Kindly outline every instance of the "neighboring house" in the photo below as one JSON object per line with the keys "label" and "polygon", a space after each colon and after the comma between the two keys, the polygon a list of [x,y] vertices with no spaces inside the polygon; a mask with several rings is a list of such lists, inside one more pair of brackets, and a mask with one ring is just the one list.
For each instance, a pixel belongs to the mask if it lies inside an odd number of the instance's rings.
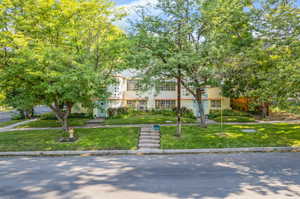
{"label": "neighboring house", "polygon": [[[175,81],[165,81],[160,83],[159,88],[159,92],[157,92],[155,88],[145,91],[141,91],[139,85],[139,81],[136,77],[136,73],[131,71],[125,71],[116,76],[118,83],[110,87],[109,90],[112,94],[107,102],[99,101],[99,107],[94,110],[95,117],[107,117],[106,109],[108,108],[129,107],[140,110],[161,109],[171,109],[176,107],[177,97],[177,89]],[[231,109],[230,104],[230,98],[221,97],[219,88],[211,88],[207,87],[203,95],[203,99],[205,114],[208,114],[210,110],[214,110],[227,109]],[[193,96],[189,93],[186,89],[182,88],[182,99],[181,97],[182,106],[187,108],[193,110],[195,116],[199,116],[198,113],[198,107]]]}

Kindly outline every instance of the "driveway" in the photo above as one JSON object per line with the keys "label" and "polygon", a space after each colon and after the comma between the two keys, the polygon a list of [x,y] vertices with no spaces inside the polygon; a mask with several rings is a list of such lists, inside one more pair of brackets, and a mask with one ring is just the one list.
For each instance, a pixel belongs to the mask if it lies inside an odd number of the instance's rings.
{"label": "driveway", "polygon": [[11,120],[11,118],[15,112],[14,111],[11,111],[7,112],[0,112],[0,122],[3,122]]}
{"label": "driveway", "polygon": [[141,156],[82,157],[68,157],[0,158],[0,199],[6,199],[29,198],[58,199],[141,199],[174,199],[180,198],[185,199],[189,198],[214,199],[228,198],[239,199],[292,199],[300,198],[300,162],[299,153],[245,153],[243,154],[209,154],[205,155]]}
{"label": "driveway", "polygon": [[[15,114],[17,114],[17,111],[9,111],[7,112],[0,112],[0,122],[3,122],[11,120],[12,116]],[[51,109],[46,106],[42,105],[41,106],[37,106],[34,108],[35,114],[41,114],[49,112],[51,112]]]}

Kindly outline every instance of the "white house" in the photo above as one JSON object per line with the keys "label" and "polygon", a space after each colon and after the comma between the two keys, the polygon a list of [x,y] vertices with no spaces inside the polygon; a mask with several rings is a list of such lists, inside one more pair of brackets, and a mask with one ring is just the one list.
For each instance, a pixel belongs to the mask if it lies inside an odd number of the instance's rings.
{"label": "white house", "polygon": [[[107,117],[105,110],[109,107],[113,108],[124,107],[131,107],[139,110],[154,109],[170,109],[176,106],[177,98],[177,91],[176,82],[171,80],[161,82],[159,86],[158,93],[155,88],[144,91],[139,90],[139,81],[136,77],[137,73],[135,71],[131,71],[127,70],[115,76],[118,83],[110,87],[109,90],[112,94],[108,101],[109,102],[99,102],[99,108],[94,109],[94,115],[97,117]],[[230,109],[230,99],[220,95],[220,89],[216,88],[206,87],[204,95],[203,93],[203,98],[205,113],[208,114],[210,110]],[[181,97],[182,106],[191,109],[194,113],[196,117],[198,113],[197,105],[194,98],[186,89],[182,87],[182,99]]]}

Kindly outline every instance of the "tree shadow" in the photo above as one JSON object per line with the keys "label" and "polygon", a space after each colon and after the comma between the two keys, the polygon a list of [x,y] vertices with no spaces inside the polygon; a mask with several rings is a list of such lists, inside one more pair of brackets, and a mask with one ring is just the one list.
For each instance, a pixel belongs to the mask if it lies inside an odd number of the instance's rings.
{"label": "tree shadow", "polygon": [[157,156],[124,156],[102,157],[70,157],[26,158],[0,158],[0,198],[78,198],[82,199],[91,198],[148,198],[246,198],[256,196],[260,198],[268,197],[275,198],[300,198],[300,171],[298,153],[251,153],[247,154],[227,154],[219,155],[215,154],[199,155]]}

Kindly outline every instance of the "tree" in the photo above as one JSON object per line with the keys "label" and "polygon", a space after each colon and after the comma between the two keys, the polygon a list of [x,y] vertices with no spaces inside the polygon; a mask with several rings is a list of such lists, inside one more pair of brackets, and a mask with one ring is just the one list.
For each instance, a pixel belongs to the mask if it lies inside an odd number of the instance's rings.
{"label": "tree", "polygon": [[275,1],[263,1],[260,6],[252,8],[249,12],[252,16],[252,19],[254,39],[251,45],[235,56],[229,63],[232,66],[227,68],[224,88],[227,96],[234,97],[238,97],[242,96],[251,98],[262,107],[262,118],[268,115],[267,106],[272,104],[281,105],[286,104],[288,98],[299,96],[299,80],[296,79],[299,77],[299,46],[300,48],[299,37],[300,34],[299,29],[299,8],[291,1],[285,1],[277,0]]}
{"label": "tree", "polygon": [[[194,96],[198,105],[199,114],[201,119],[200,125],[206,128],[206,124],[202,99],[203,90],[207,86],[213,86],[220,85],[222,76],[220,70],[222,65],[228,57],[236,52],[251,39],[251,33],[249,27],[249,17],[244,9],[249,3],[245,1],[204,0],[200,1],[186,0],[159,0],[155,8],[160,15],[150,15],[144,8],[140,13],[140,20],[133,25],[132,35],[133,39],[136,43],[133,59],[136,66],[140,66],[141,70],[145,71],[145,79],[160,79],[164,78],[175,79]],[[178,103],[180,106],[180,87],[178,87]],[[178,122],[180,119],[180,114],[178,114]]]}
{"label": "tree", "polygon": [[16,0],[6,0],[1,5],[1,45],[1,71],[0,80],[1,88],[6,95],[15,91],[21,92],[12,96],[26,104],[46,104],[53,110],[65,131],[69,131],[68,117],[75,103],[80,103],[84,106],[94,106],[93,99],[105,99],[108,94],[105,87],[113,81],[111,74],[118,66],[122,65],[121,55],[125,50],[121,47],[125,38],[123,33],[111,23],[123,14],[113,11],[111,2],[104,0],[91,0],[87,1],[67,0],[61,1],[49,0],[30,0],[26,1]]}

